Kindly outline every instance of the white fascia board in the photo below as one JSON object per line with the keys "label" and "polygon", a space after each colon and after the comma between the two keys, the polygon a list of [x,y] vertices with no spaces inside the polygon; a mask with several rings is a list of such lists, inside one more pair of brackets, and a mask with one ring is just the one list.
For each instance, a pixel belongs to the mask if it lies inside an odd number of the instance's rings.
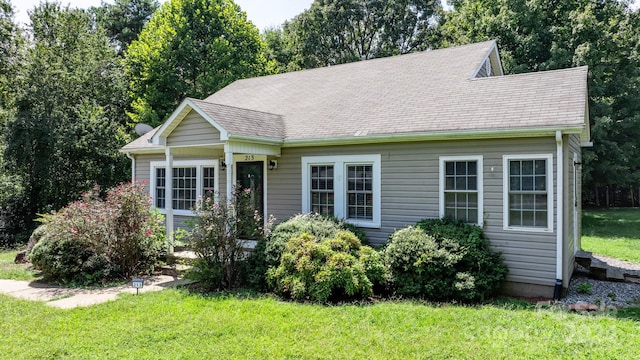
{"label": "white fascia board", "polygon": [[160,154],[164,155],[165,153],[165,147],[155,147],[153,148],[137,148],[119,149],[120,154],[121,153],[140,154]]}
{"label": "white fascia board", "polygon": [[411,133],[403,134],[391,134],[360,136],[352,136],[303,139],[296,139],[286,140],[282,143],[282,147],[332,146],[337,145],[346,145],[376,143],[386,143],[420,141],[453,140],[499,139],[510,138],[541,137],[555,137],[556,131],[561,131],[566,134],[579,133],[583,132],[583,125],[568,127],[543,127],[516,129],[467,130],[463,131]]}
{"label": "white fascia board", "polygon": [[[188,114],[187,107],[196,112],[220,132],[220,140],[228,140],[229,135],[226,129],[225,129],[189,99],[188,98],[184,100],[152,137],[152,143],[156,145],[162,145],[162,139],[166,139],[170,134],[184,118]],[[174,125],[175,122],[179,122],[178,123]]]}
{"label": "white fascia board", "polygon": [[283,144],[283,140],[279,139],[276,139],[269,137],[253,136],[247,135],[229,134],[227,140],[232,141],[244,142],[248,142],[256,144],[269,145],[281,146]]}

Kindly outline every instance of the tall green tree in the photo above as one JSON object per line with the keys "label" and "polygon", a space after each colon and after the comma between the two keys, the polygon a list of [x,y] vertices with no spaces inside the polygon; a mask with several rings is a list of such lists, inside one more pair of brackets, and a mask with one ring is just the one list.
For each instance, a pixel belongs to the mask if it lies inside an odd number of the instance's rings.
{"label": "tall green tree", "polygon": [[127,76],[129,80],[133,110],[130,114],[133,121],[157,125],[163,121],[185,97],[203,98],[238,79],[264,74],[272,70],[264,54],[264,44],[256,27],[248,21],[244,12],[232,0],[170,0],[163,4],[144,28],[138,39],[131,44],[126,53],[125,59]]}
{"label": "tall green tree", "polygon": [[291,68],[311,68],[357,61],[365,59],[401,54],[430,48],[437,22],[438,13],[441,9],[440,0],[315,0],[310,8],[283,25],[283,35],[295,55],[292,64],[284,64]]}
{"label": "tall green tree", "polygon": [[16,110],[15,106],[16,96],[17,72],[22,59],[24,44],[20,29],[13,20],[14,13],[10,1],[0,0],[0,224],[0,247],[14,243],[13,231],[24,227],[24,223],[17,218],[10,217],[10,214],[19,214],[24,204],[26,199],[21,177],[8,171],[3,161],[6,138],[1,135],[6,133],[9,121],[15,116]]}
{"label": "tall green tree", "polygon": [[497,38],[506,73],[516,73],[565,68],[585,65],[589,66],[590,115],[594,147],[584,151],[584,189],[588,199],[593,199],[598,188],[610,186],[626,188],[639,186],[640,180],[640,55],[640,25],[638,12],[630,10],[626,1],[605,0],[601,1],[579,0],[552,2],[541,0],[498,0],[486,1],[461,0],[452,2],[454,10],[445,15],[441,29],[440,47]]}
{"label": "tall green tree", "polygon": [[159,2],[156,0],[116,0],[113,4],[102,2],[100,7],[95,7],[90,10],[96,15],[96,22],[105,29],[106,34],[114,45],[122,55],[127,48],[138,36],[152,15],[159,7]]}
{"label": "tall green tree", "polygon": [[90,15],[82,10],[63,9],[56,3],[42,3],[31,12],[30,43],[19,71],[16,99],[16,114],[7,124],[7,131],[3,134],[6,142],[5,165],[8,172],[21,178],[26,200],[13,216],[22,218],[13,220],[24,223],[24,228],[16,230],[18,238],[20,234],[28,236],[36,214],[58,209],[95,184],[108,186],[127,179],[127,161],[117,151],[128,139],[124,129],[126,118],[124,111],[125,83],[116,53],[102,31],[95,27]]}
{"label": "tall green tree", "polygon": [[20,62],[20,50],[23,43],[19,27],[15,23],[13,19],[14,13],[11,4],[8,0],[0,0],[0,129],[10,116],[13,106],[13,84],[16,78],[16,70]]}

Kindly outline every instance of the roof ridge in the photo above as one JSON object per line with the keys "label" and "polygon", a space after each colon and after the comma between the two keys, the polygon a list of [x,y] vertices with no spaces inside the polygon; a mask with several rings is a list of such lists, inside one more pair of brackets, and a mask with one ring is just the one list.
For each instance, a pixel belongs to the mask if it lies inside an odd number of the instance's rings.
{"label": "roof ridge", "polygon": [[551,73],[565,72],[588,69],[588,65],[581,65],[583,66],[572,67],[559,69],[545,70],[540,70],[528,72],[512,74],[507,74],[500,76],[493,76],[474,78],[466,79],[472,81],[480,81],[493,79],[508,78],[520,77],[545,75]]}
{"label": "roof ridge", "polygon": [[[319,67],[296,70],[279,73],[241,79],[236,80],[234,83],[243,82],[247,80],[254,80],[257,78],[265,78],[295,73],[303,73],[338,67],[351,66],[355,64],[361,64],[367,62],[390,61],[391,58],[395,60],[399,57],[407,57],[423,55],[428,53],[448,51],[454,49],[460,49],[475,46],[480,47],[485,44],[490,43],[498,43],[493,39],[480,42],[472,43],[447,47],[433,49],[429,49],[418,51],[401,54],[385,56],[362,60],[358,60],[346,63],[331,65],[327,65]],[[214,93],[208,96],[216,94]]]}

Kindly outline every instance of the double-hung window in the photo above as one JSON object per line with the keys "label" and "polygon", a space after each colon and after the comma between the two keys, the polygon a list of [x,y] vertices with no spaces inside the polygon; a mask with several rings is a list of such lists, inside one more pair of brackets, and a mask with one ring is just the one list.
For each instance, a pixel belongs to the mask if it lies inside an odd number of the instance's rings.
{"label": "double-hung window", "polygon": [[167,198],[168,182],[171,181],[171,200],[172,208],[177,215],[192,215],[191,209],[194,208],[198,199],[203,196],[214,196],[218,191],[218,167],[217,160],[202,160],[198,161],[174,161],[170,179],[167,175],[165,162],[151,162],[151,174],[153,175],[150,181],[150,193],[153,199],[154,206],[162,211],[166,210],[167,202]]}
{"label": "double-hung window", "polygon": [[504,228],[509,229],[551,231],[553,223],[553,167],[551,154],[543,155],[507,155],[503,156],[504,178]]}
{"label": "double-hung window", "polygon": [[440,192],[439,196],[440,214],[441,217],[447,217],[482,226],[483,216],[483,160],[482,156],[446,156],[440,157],[440,179],[439,184]]}
{"label": "double-hung window", "polygon": [[313,212],[338,217],[358,226],[375,228],[380,227],[380,178],[381,174],[380,155],[375,154],[371,155],[317,156],[302,158],[303,203],[302,208],[304,212]]}

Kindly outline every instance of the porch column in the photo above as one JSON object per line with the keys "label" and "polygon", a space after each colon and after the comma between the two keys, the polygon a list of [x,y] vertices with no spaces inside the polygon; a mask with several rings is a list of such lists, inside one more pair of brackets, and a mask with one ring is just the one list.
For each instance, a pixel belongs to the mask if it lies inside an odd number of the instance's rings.
{"label": "porch column", "polygon": [[173,253],[174,250],[173,245],[174,225],[173,218],[173,209],[172,207],[173,201],[172,197],[173,193],[172,185],[173,181],[173,156],[170,147],[166,147],[165,152],[165,158],[166,156],[165,164],[165,208],[166,212],[165,216],[166,226],[166,230],[168,245],[168,249],[169,253]]}
{"label": "porch column", "polygon": [[235,184],[234,180],[233,168],[234,170],[233,161],[233,152],[231,152],[228,144],[224,144],[225,156],[225,161],[227,168],[226,175],[227,179],[226,183],[226,201],[231,203],[233,196],[233,189]]}

